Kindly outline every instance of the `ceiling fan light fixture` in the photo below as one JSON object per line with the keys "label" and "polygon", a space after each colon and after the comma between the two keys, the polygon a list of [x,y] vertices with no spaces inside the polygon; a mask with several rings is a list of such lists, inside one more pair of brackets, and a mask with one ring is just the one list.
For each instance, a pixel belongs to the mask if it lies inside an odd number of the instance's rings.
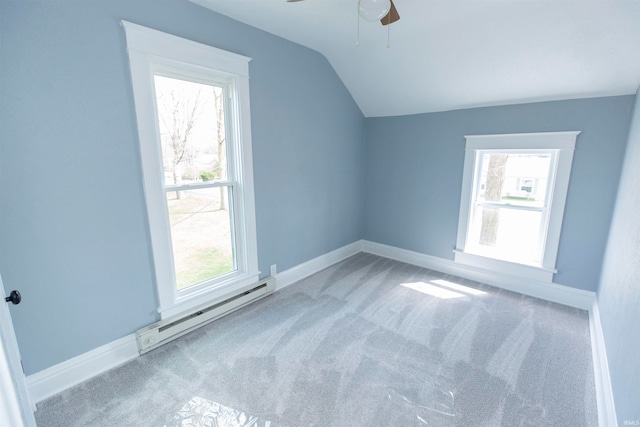
{"label": "ceiling fan light fixture", "polygon": [[391,8],[391,4],[390,0],[358,0],[358,11],[360,16],[367,21],[373,22],[381,19],[386,16],[389,12]]}

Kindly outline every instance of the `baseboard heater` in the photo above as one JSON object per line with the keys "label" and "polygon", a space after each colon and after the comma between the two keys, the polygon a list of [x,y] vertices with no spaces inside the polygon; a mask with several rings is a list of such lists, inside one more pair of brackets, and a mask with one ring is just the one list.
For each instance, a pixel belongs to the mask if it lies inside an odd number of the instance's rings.
{"label": "baseboard heater", "polygon": [[221,317],[271,293],[275,290],[276,283],[274,277],[268,277],[250,286],[234,295],[225,297],[218,301],[197,307],[185,313],[167,318],[136,331],[136,337],[139,353],[143,354],[160,346],[216,319]]}

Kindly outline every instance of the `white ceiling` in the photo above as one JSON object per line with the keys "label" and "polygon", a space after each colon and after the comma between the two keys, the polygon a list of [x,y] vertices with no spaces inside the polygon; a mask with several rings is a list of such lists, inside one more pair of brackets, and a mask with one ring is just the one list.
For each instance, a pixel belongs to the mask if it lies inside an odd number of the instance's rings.
{"label": "white ceiling", "polygon": [[308,0],[290,3],[283,0],[191,0],[201,5],[227,16],[318,51],[328,59],[366,117],[402,115],[492,105],[625,94],[634,93],[640,84],[640,0],[465,0],[393,0],[402,19],[390,26],[391,48],[386,48],[388,30],[377,22],[360,21],[360,47],[356,46],[358,18],[356,0]]}

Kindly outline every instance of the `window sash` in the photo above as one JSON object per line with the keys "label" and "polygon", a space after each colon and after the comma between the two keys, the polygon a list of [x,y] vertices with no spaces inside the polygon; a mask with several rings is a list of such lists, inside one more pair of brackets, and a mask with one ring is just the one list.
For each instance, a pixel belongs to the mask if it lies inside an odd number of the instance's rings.
{"label": "window sash", "polygon": [[[197,293],[199,289],[208,287],[242,274],[240,267],[244,263],[243,250],[238,250],[238,238],[235,213],[238,212],[234,205],[236,190],[236,186],[232,184],[223,186],[228,188],[227,195],[227,201],[230,231],[230,243],[233,256],[232,258],[233,266],[232,270],[209,278],[198,283],[192,284],[181,289],[177,289],[177,276],[174,269],[174,277],[176,292],[178,297],[191,294],[195,292]],[[223,185],[211,186],[189,186],[188,190],[192,190],[196,191],[211,188],[219,188]],[[176,269],[175,259],[175,255],[172,244],[171,261],[173,268]],[[165,188],[165,194],[169,194],[178,191],[174,188]],[[169,233],[172,240],[174,237],[173,230],[169,224]],[[167,219],[169,219],[168,205],[167,207]]]}
{"label": "window sash", "polygon": [[[479,236],[478,231],[474,226],[480,218],[476,218],[480,215],[479,209],[474,210],[473,216],[469,219],[469,231],[467,235],[466,251],[470,253],[491,258],[529,265],[536,266],[541,266],[545,246],[544,243],[545,233],[547,229],[547,225],[545,222],[545,209],[538,210],[534,209],[511,209],[498,206],[498,210],[540,213],[540,222],[537,228],[536,246],[529,248],[529,251],[524,250],[525,253],[531,253],[535,254],[533,257],[521,258],[514,255],[510,248],[492,247],[487,247],[482,245],[478,242]],[[487,206],[491,208],[494,206]]]}
{"label": "window sash", "polygon": [[[237,139],[240,134],[235,125],[240,119],[239,107],[235,103],[239,95],[238,91],[237,78],[220,71],[211,69],[205,69],[178,62],[164,61],[150,63],[150,68],[153,84],[153,77],[159,76],[222,88],[222,97],[224,117],[226,168],[227,181],[238,181],[238,160],[235,147],[239,145]],[[156,116],[156,121],[160,168],[164,168],[158,117]],[[158,112],[156,88],[152,83],[152,96],[155,110]],[[175,184],[166,184],[164,174],[162,178],[162,185],[166,187]]]}

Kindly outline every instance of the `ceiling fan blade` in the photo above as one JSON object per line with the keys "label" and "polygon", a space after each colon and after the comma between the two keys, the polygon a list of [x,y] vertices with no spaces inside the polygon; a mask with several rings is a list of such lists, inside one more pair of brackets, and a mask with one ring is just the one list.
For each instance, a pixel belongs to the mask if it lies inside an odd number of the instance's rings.
{"label": "ceiling fan blade", "polygon": [[382,25],[388,25],[397,21],[401,18],[400,17],[394,4],[392,0],[390,0],[390,5],[391,5],[389,13],[380,20]]}

